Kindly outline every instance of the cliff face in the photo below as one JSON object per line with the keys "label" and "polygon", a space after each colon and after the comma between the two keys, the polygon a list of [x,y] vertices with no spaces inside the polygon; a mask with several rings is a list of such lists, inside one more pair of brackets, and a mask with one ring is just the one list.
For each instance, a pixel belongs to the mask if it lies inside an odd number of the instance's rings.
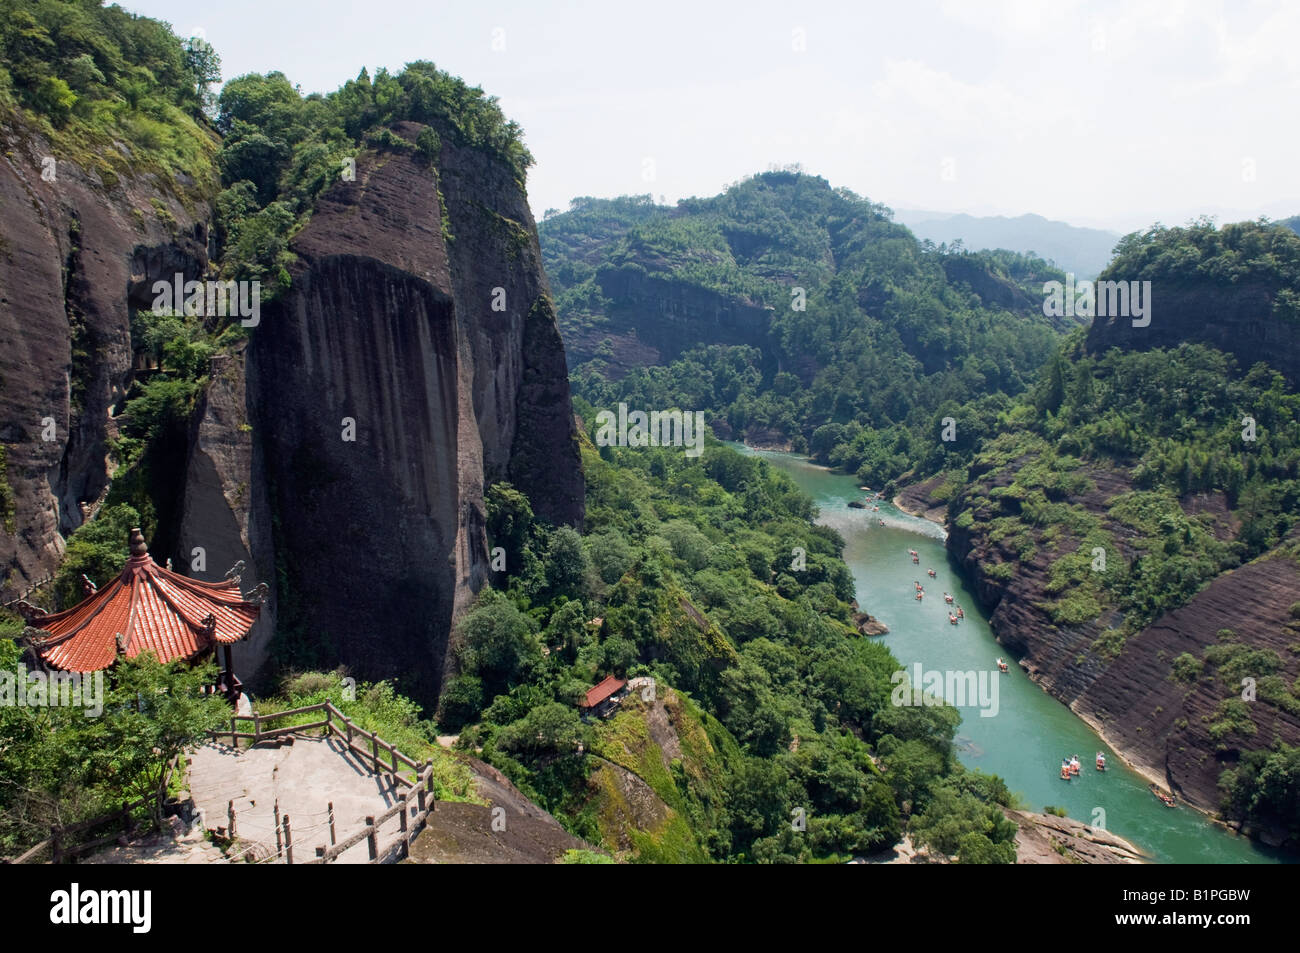
{"label": "cliff face", "polygon": [[575,367],[598,355],[607,337],[612,349],[611,372],[618,377],[639,366],[672,363],[684,350],[703,345],[747,345],[763,350],[768,371],[776,368],[777,360],[769,337],[770,311],[707,289],[647,273],[642,267],[605,267],[596,272],[600,292],[612,302],[606,323],[590,327],[573,327],[567,337],[570,365]]}
{"label": "cliff face", "polygon": [[[448,142],[433,167],[410,150],[367,151],[358,158],[355,182],[338,182],[321,197],[310,221],[291,243],[298,256],[290,293],[264,310],[261,324],[249,333],[246,392],[250,446],[214,469],[217,483],[228,489],[248,458],[248,495],[206,494],[212,506],[193,506],[185,532],[197,538],[199,521],[230,524],[223,539],[244,545],[258,577],[273,584],[268,613],[279,628],[346,664],[361,678],[407,677],[412,693],[427,699],[435,695],[451,659],[448,642],[453,619],[487,580],[484,483],[507,479],[528,494],[538,515],[558,523],[581,524],[584,492],[560,339],[548,306],[534,228],[523,193],[506,166]],[[243,671],[256,671],[264,663],[270,626],[236,658]],[[404,122],[394,131],[412,141],[422,126]]]}
{"label": "cliff face", "polygon": [[[1053,553],[1039,539],[1033,557],[1021,561],[1009,540],[996,540],[986,531],[949,524],[948,550],[972,581],[998,641],[1018,656],[1029,677],[1091,724],[1139,770],[1199,808],[1217,811],[1220,802],[1219,777],[1224,769],[1235,766],[1244,750],[1267,747],[1275,737],[1293,746],[1300,742],[1300,713],[1268,702],[1263,691],[1245,707],[1250,724],[1225,732],[1222,702],[1242,696],[1241,676],[1260,680],[1275,674],[1288,687],[1300,677],[1300,657],[1295,650],[1300,625],[1288,611],[1300,596],[1300,563],[1282,546],[1257,560],[1218,577],[1182,607],[1166,613],[1125,641],[1122,652],[1113,657],[1099,651],[1094,643],[1122,618],[1112,609],[1097,619],[1077,625],[1056,625],[1045,609]],[[1075,501],[1105,520],[1107,500],[1131,488],[1123,473],[1090,467],[1085,473],[1095,487]],[[1220,539],[1233,530],[1220,495],[1185,497],[1184,511],[1212,515]],[[934,505],[922,483],[902,491],[902,500],[916,510]],[[1005,471],[971,489],[963,505],[1008,482]],[[1211,661],[1224,646],[1240,646],[1245,668]],[[1174,661],[1186,653],[1197,663],[1192,675],[1179,678]],[[1006,579],[990,569],[1000,564],[1015,568]],[[1121,545],[1121,557],[1129,561],[1135,554]]]}
{"label": "cliff face", "polygon": [[188,209],[152,176],[95,174],[55,154],[41,137],[7,121],[0,129],[0,339],[0,442],[3,446],[14,514],[0,535],[0,592],[4,601],[14,598],[55,571],[64,550],[64,538],[84,522],[83,506],[93,510],[112,478],[105,441],[117,434],[111,414],[127,390],[131,372],[130,305],[149,306],[151,283],[180,271],[196,276],[206,265],[208,207],[200,204]]}
{"label": "cliff face", "polygon": [[[242,559],[245,590],[264,580],[272,588],[261,622],[234,654],[241,679],[255,682],[276,631],[320,661],[344,662],[361,679],[405,677],[409,692],[427,701],[436,694],[448,665],[451,624],[487,579],[484,485],[506,479],[527,493],[540,518],[581,526],[585,495],[561,342],[548,299],[535,230],[523,189],[508,165],[447,137],[432,165],[412,147],[361,152],[354,182],[339,181],[322,195],[310,219],[293,240],[292,290],[264,307],[247,340],[214,360],[174,474],[151,550],[202,579],[218,579]],[[131,313],[152,306],[154,280],[205,276],[209,206],[187,211],[170,193],[124,176],[108,188],[72,163],[58,165],[56,182],[42,181],[40,139],[14,137],[0,161],[0,319],[6,344],[0,355],[0,425],[14,518],[0,541],[4,599],[15,598],[57,568],[67,537],[102,498],[114,476],[106,442],[117,434],[112,413],[132,382]],[[403,122],[393,131],[412,142],[423,126]]]}
{"label": "cliff face", "polygon": [[1225,286],[1223,282],[1168,279],[1152,282],[1149,326],[1133,327],[1133,317],[1112,316],[1095,318],[1089,330],[1086,344],[1088,352],[1098,354],[1113,346],[1132,351],[1175,347],[1188,342],[1201,342],[1233,355],[1243,371],[1263,360],[1282,374],[1292,386],[1300,385],[1300,326],[1274,317],[1273,310],[1281,285],[1258,283]]}

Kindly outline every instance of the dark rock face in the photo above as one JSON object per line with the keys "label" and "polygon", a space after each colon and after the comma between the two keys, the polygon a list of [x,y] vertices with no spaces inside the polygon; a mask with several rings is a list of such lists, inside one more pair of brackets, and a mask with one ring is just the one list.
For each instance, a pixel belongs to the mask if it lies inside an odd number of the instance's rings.
{"label": "dark rock face", "polygon": [[[451,624],[488,578],[483,487],[507,479],[528,495],[539,518],[581,527],[585,492],[564,360],[524,190],[509,167],[446,136],[433,166],[412,148],[362,152],[355,180],[330,187],[291,244],[298,256],[289,293],[264,306],[245,343],[216,359],[191,421],[189,446],[178,462],[167,532],[150,542],[155,558],[175,557],[179,567],[199,579],[218,579],[242,559],[245,590],[264,580],[272,591],[251,639],[234,647],[236,668],[244,682],[255,683],[278,628],[365,679],[405,677],[404,687],[426,702],[435,696],[451,662]],[[0,536],[4,599],[15,598],[57,568],[67,536],[102,497],[112,478],[106,445],[117,432],[111,412],[132,382],[131,308],[151,308],[153,281],[202,278],[207,267],[207,205],[188,213],[175,198],[124,177],[110,191],[72,165],[59,164],[56,182],[41,180],[42,143],[13,136],[0,165],[0,433],[14,505],[13,531]],[[422,126],[403,122],[394,131],[412,143]],[[168,210],[175,224],[158,220],[158,203]]]}
{"label": "dark rock face", "polygon": [[[190,211],[151,182],[124,176],[109,187],[77,166],[54,155],[53,180],[41,177],[49,146],[39,137],[7,125],[0,133],[0,333],[0,439],[6,448],[6,479],[13,494],[14,520],[0,535],[0,595],[10,600],[53,573],[63,553],[64,537],[84,522],[83,507],[94,508],[111,480],[105,442],[117,433],[112,414],[127,389],[132,367],[129,300],[147,293],[153,281],[180,273],[196,278],[206,263],[206,206]],[[155,208],[165,208],[175,223],[162,223]]]}
{"label": "dark rock face", "polygon": [[1293,386],[1300,384],[1300,327],[1272,315],[1278,287],[1261,284],[1226,286],[1221,283],[1157,281],[1151,287],[1150,325],[1134,328],[1132,317],[1112,316],[1094,318],[1085,343],[1089,353],[1100,354],[1112,346],[1133,351],[1176,347],[1186,342],[1201,342],[1233,355],[1244,371],[1262,360],[1284,375]]}
{"label": "dark rock face", "polygon": [[[528,494],[538,515],[553,522],[581,525],[584,491],[561,343],[549,306],[533,224],[522,191],[505,166],[448,143],[434,169],[410,151],[365,152],[358,160],[356,180],[332,186],[292,245],[299,257],[288,296],[266,309],[248,347],[248,399],[254,438],[251,510],[235,515],[251,526],[252,555],[261,578],[274,577],[276,624],[290,628],[365,679],[404,677],[413,695],[433,698],[453,660],[449,645],[453,616],[468,605],[488,577],[483,485],[506,478]],[[266,646],[253,641],[241,665],[256,670],[264,661]],[[422,127],[406,122],[395,129],[411,141]],[[269,518],[256,530],[262,493]]]}
{"label": "dark rock face", "polygon": [[941,263],[947,280],[956,285],[965,285],[979,297],[984,306],[1024,313],[1032,312],[1042,307],[1042,301],[1031,297],[1021,288],[1012,282],[994,274],[985,262],[977,258],[954,255],[942,256]]}
{"label": "dark rock face", "polygon": [[603,267],[596,276],[603,295],[617,303],[610,310],[607,323],[589,329],[577,328],[568,340],[570,364],[575,367],[595,357],[606,337],[612,345],[611,373],[617,377],[646,364],[669,364],[684,351],[700,345],[749,345],[764,351],[765,370],[775,370],[778,360],[767,334],[771,315],[766,309],[692,285],[651,274],[639,266]]}

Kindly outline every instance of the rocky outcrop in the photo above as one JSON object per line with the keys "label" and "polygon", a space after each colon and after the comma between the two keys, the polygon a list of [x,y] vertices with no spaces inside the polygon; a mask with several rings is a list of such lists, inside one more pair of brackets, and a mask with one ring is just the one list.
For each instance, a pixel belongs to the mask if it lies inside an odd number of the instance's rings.
{"label": "rocky outcrop", "polygon": [[891,500],[895,506],[909,515],[920,517],[942,525],[946,521],[947,507],[946,502],[934,498],[933,494],[943,484],[945,477],[941,474],[923,481],[906,486]]}
{"label": "rocky outcrop", "polygon": [[865,613],[854,613],[853,618],[855,627],[864,636],[875,636],[888,634],[889,630],[887,626],[877,618]]}
{"label": "rocky outcrop", "polygon": [[425,828],[412,843],[408,863],[421,864],[476,863],[543,864],[563,862],[567,851],[593,851],[592,847],[564,830],[552,816],[528,799],[498,770],[475,758],[462,756],[473,775],[476,792],[483,804],[443,801],[428,816]]}
{"label": "rocky outcrop", "polygon": [[[218,579],[241,560],[246,588],[265,580],[272,590],[257,630],[234,651],[240,677],[255,684],[276,632],[320,664],[345,663],[360,679],[402,678],[405,690],[425,702],[435,697],[451,659],[452,623],[488,578],[483,488],[506,479],[527,493],[539,518],[581,526],[585,495],[564,360],[524,189],[508,163],[465,145],[447,128],[433,163],[413,146],[421,125],[401,122],[392,130],[402,140],[358,155],[355,178],[329,187],[292,243],[291,289],[277,301],[264,301],[246,340],[215,359],[185,440],[155,469],[168,488],[160,497],[152,551],[199,579]],[[131,313],[152,306],[155,280],[205,276],[210,206],[169,192],[158,178],[115,176],[110,187],[72,162],[58,162],[55,179],[41,178],[46,146],[38,136],[6,127],[0,180],[0,314],[6,345],[0,355],[0,434],[12,516],[0,543],[4,600],[16,598],[57,568],[67,536],[104,495],[113,477],[108,441],[116,435],[115,413],[133,379]]]}
{"label": "rocky outcrop", "polygon": [[[388,148],[359,155],[355,181],[339,181],[320,198],[310,221],[291,243],[298,257],[289,294],[263,311],[262,323],[249,334],[247,395],[253,438],[250,512],[231,511],[262,578],[274,577],[276,625],[370,679],[401,677],[408,692],[427,701],[435,695],[454,654],[449,651],[453,617],[469,604],[488,576],[483,486],[507,479],[527,493],[538,515],[556,523],[581,524],[584,492],[562,350],[541,271],[536,236],[524,194],[507,165],[445,138],[433,167],[413,150]],[[403,122],[393,131],[412,142],[422,126]],[[246,666],[262,663],[258,646],[250,645]],[[257,525],[264,492],[267,521]]]}
{"label": "rocky outcrop", "polygon": [[0,440],[6,454],[5,476],[12,495],[13,517],[0,536],[0,600],[12,599],[51,574],[62,557],[65,537],[83,523],[83,509],[100,501],[112,477],[106,442],[117,433],[113,415],[129,384],[132,367],[130,305],[134,296],[146,295],[154,280],[181,272],[196,278],[206,264],[208,206],[187,192],[185,203],[160,176],[92,172],[54,150],[18,117],[10,114],[0,126],[0,333]]}
{"label": "rocky outcrop", "polygon": [[665,276],[648,272],[642,265],[604,266],[596,272],[601,293],[612,302],[604,323],[571,327],[566,337],[570,364],[575,367],[599,355],[609,362],[610,376],[621,377],[633,368],[654,364],[668,364],[692,347],[712,345],[748,345],[762,350],[766,371],[775,371],[778,359],[768,335],[770,310]]}
{"label": "rocky outcrop", "polygon": [[1243,371],[1261,360],[1280,372],[1294,386],[1300,384],[1300,335],[1294,322],[1277,318],[1273,310],[1280,286],[1255,282],[1232,285],[1214,281],[1168,280],[1153,282],[1150,297],[1150,325],[1134,328],[1132,316],[1095,317],[1085,342],[1089,353],[1098,354],[1113,346],[1132,351],[1175,347],[1188,342],[1200,342],[1233,355]]}
{"label": "rocky outcrop", "polygon": [[1007,809],[1003,813],[1018,825],[1016,840],[1017,864],[1135,864],[1144,862],[1147,856],[1132,843],[1101,828],[1092,827],[1069,818]]}
{"label": "rocky outcrop", "polygon": [[[1173,661],[1185,652],[1201,661],[1208,647],[1224,644],[1217,633],[1230,629],[1236,640],[1257,652],[1269,653],[1280,662],[1279,675],[1288,687],[1300,676],[1300,660],[1295,651],[1300,638],[1287,609],[1300,598],[1300,567],[1294,558],[1274,554],[1220,576],[1184,606],[1164,615],[1127,642],[1123,651],[1071,706],[1144,773],[1168,784],[1174,793],[1198,807],[1211,811],[1219,807],[1218,779],[1223,769],[1235,766],[1243,750],[1267,746],[1276,738],[1294,746],[1300,742],[1300,711],[1288,711],[1255,697],[1246,703],[1252,728],[1215,738],[1210,729],[1221,718],[1215,712],[1225,699],[1242,697],[1243,687],[1237,680],[1228,681],[1210,664],[1193,681],[1183,682],[1173,676]],[[1270,673],[1262,668],[1251,668],[1242,674],[1257,681]]]}
{"label": "rocky outcrop", "polygon": [[[192,425],[185,473],[177,556],[187,575],[207,581],[221,580],[230,569],[243,562],[242,587],[246,592],[262,581],[273,581],[269,508],[265,491],[254,480],[256,450],[249,421],[246,374],[246,344],[241,344],[213,360],[208,385],[199,402]],[[272,588],[247,639],[233,647],[236,670],[249,682],[264,658],[275,630],[276,594]]]}

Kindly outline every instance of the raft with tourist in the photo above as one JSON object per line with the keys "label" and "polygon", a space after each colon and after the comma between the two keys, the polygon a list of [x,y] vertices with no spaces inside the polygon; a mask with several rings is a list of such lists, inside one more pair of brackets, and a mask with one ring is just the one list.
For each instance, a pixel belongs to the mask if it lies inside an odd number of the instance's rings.
{"label": "raft with tourist", "polygon": [[1176,807],[1177,802],[1174,796],[1170,793],[1164,791],[1154,783],[1149,784],[1150,792],[1167,807],[1171,808]]}

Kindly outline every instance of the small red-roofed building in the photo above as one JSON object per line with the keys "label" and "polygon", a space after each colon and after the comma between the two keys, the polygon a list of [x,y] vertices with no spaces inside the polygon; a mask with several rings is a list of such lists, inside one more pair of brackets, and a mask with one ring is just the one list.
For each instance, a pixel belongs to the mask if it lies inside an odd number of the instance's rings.
{"label": "small red-roofed building", "polygon": [[599,717],[604,718],[614,710],[626,693],[627,681],[612,675],[607,677],[587,691],[580,707],[583,714],[594,714]]}
{"label": "small red-roofed building", "polygon": [[225,667],[215,688],[233,701],[238,699],[241,685],[233,672],[230,646],[246,637],[257,619],[266,590],[264,583],[247,596],[241,594],[238,567],[221,582],[202,582],[161,567],[149,556],[144,538],[137,527],[129,535],[130,556],[120,575],[98,590],[86,580],[87,597],[71,608],[53,614],[23,603],[19,608],[29,625],[24,640],[43,665],[62,671],[85,673],[107,669],[121,657],[132,658],[149,651],[163,664],[177,660],[198,661],[223,646]]}

